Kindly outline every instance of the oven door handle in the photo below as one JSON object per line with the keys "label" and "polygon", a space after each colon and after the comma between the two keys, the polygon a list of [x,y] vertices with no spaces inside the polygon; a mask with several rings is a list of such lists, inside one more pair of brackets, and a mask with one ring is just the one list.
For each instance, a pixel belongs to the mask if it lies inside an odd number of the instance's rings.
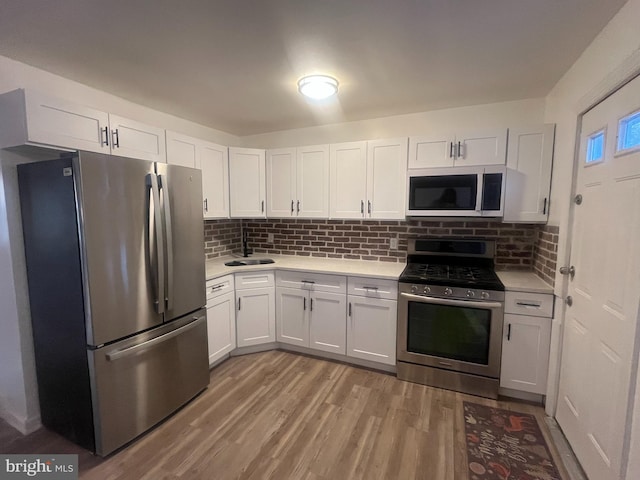
{"label": "oven door handle", "polygon": [[496,302],[473,301],[463,300],[457,300],[417,295],[406,293],[399,294],[403,297],[423,303],[466,307],[490,309],[498,308],[502,308],[502,303]]}

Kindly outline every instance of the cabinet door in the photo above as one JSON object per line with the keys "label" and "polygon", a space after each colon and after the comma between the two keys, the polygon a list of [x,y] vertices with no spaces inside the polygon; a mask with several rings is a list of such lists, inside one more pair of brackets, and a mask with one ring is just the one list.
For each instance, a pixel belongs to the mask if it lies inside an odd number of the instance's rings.
{"label": "cabinet door", "polygon": [[373,141],[368,142],[367,151],[367,194],[366,217],[377,219],[404,219],[405,215],[407,172],[407,137],[398,139]]}
{"label": "cabinet door", "polygon": [[450,167],[454,165],[454,156],[455,152],[454,145],[454,141],[455,135],[445,133],[426,136],[409,137],[409,147],[408,168]]}
{"label": "cabinet door", "polygon": [[[109,115],[104,112],[45,95],[34,91],[28,90],[23,92],[25,97],[24,115],[26,115],[27,135],[23,142],[33,143],[110,154]],[[13,115],[14,121],[18,121],[17,110]],[[16,98],[22,97],[22,91],[17,91]]]}
{"label": "cabinet door", "polygon": [[513,389],[539,394],[546,394],[550,339],[551,325],[551,318],[535,317],[521,315],[505,314],[505,322],[503,338],[500,386]]}
{"label": "cabinet door", "polygon": [[208,142],[202,142],[198,151],[198,163],[195,165],[202,170],[203,192],[203,207],[205,219],[220,218],[229,218],[229,175],[228,148],[223,146]]}
{"label": "cabinet door", "polygon": [[296,175],[297,187],[296,212],[298,217],[311,218],[328,218],[329,214],[329,148],[327,145],[297,147]]}
{"label": "cabinet door", "polygon": [[265,201],[265,176],[266,172],[265,157],[265,150],[251,149],[229,147],[230,202],[230,216],[240,218],[266,218]]}
{"label": "cabinet door", "polygon": [[475,131],[460,133],[456,135],[455,157],[454,166],[505,165],[506,159],[507,133],[507,128],[502,129],[496,129]]}
{"label": "cabinet door", "polygon": [[258,288],[238,291],[236,297],[236,320],[237,342],[238,347],[241,347],[273,342],[275,341],[275,295],[274,288]]}
{"label": "cabinet door", "polygon": [[330,217],[338,219],[361,219],[365,217],[366,208],[367,182],[367,143],[363,141],[334,144],[330,145],[330,187],[331,191],[330,212]]}
{"label": "cabinet door", "polygon": [[504,214],[504,222],[547,222],[548,213],[555,128],[554,124],[547,124],[524,128],[509,129],[509,137],[507,159],[507,172]]}
{"label": "cabinet door", "polygon": [[168,164],[190,167],[195,169],[198,162],[197,156],[198,144],[200,141],[191,137],[170,131],[166,131],[166,155]]}
{"label": "cabinet door", "polygon": [[166,162],[166,149],[165,132],[163,129],[147,125],[143,123],[109,114],[109,122],[111,133],[111,152],[115,155],[160,162]]}
{"label": "cabinet door", "polygon": [[310,305],[309,295],[307,291],[288,288],[276,288],[276,308],[277,340],[280,342],[309,347],[309,324],[307,311]]}
{"label": "cabinet door", "polygon": [[347,331],[347,356],[393,365],[396,363],[396,336],[397,314],[397,301],[367,298],[363,297],[349,296]]}
{"label": "cabinet door", "polygon": [[275,218],[283,218],[295,216],[296,186],[296,148],[284,148],[282,149],[268,150],[266,153],[266,160],[267,204],[267,216]]}
{"label": "cabinet door", "polygon": [[213,299],[207,305],[207,320],[209,364],[212,364],[233,350],[236,346],[235,310],[234,293],[230,292]]}
{"label": "cabinet door", "polygon": [[346,352],[346,295],[320,292],[315,292],[310,294],[309,316],[309,346],[315,349],[344,355]]}

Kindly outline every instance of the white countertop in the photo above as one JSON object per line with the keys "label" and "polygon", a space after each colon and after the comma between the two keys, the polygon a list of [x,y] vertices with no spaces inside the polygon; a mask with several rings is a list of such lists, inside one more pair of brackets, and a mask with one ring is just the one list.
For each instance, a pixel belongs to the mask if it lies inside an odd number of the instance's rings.
{"label": "white countertop", "polygon": [[206,279],[210,280],[227,274],[257,271],[262,270],[285,270],[302,271],[331,274],[358,276],[393,280],[397,280],[405,266],[405,262],[386,262],[366,261],[283,255],[273,255],[262,254],[248,257],[252,259],[269,258],[276,262],[271,264],[229,267],[224,265],[227,261],[240,260],[244,257],[236,256],[220,257],[206,261]]}
{"label": "white countertop", "polygon": [[497,271],[498,276],[505,287],[506,291],[516,291],[549,294],[553,294],[554,292],[553,288],[532,272],[514,271]]}

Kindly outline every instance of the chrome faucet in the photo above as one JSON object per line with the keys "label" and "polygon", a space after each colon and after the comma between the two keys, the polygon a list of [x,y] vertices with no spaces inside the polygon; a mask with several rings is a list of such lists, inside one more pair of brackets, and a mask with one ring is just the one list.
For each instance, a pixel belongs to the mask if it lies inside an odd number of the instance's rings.
{"label": "chrome faucet", "polygon": [[243,229],[242,234],[242,243],[243,257],[247,257],[254,252],[248,248],[248,233],[246,229]]}

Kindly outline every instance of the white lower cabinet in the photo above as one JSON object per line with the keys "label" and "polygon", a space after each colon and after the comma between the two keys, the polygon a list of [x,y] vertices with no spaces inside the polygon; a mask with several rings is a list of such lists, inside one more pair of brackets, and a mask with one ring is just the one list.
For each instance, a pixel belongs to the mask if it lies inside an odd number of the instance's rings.
{"label": "white lower cabinet", "polygon": [[[359,277],[349,277],[349,284],[347,332],[347,355],[356,358],[392,365],[396,364],[397,293],[397,282],[371,279]],[[363,293],[357,296],[353,293]]]}
{"label": "white lower cabinet", "polygon": [[236,348],[236,332],[235,299],[233,275],[227,275],[227,276],[207,282],[207,320],[209,363],[210,365],[222,358]]}
{"label": "white lower cabinet", "polygon": [[251,274],[236,274],[235,280],[236,286],[236,321],[237,347],[243,347],[257,345],[276,341],[274,272]]}
{"label": "white lower cabinet", "polygon": [[553,295],[516,292],[506,292],[505,299],[505,314],[503,334],[500,387],[543,395],[546,393],[551,330],[551,315],[553,300]]}
{"label": "white lower cabinet", "polygon": [[346,351],[346,278],[342,276],[318,274],[302,274],[298,272],[277,272],[276,302],[277,340],[280,342],[344,355]]}

